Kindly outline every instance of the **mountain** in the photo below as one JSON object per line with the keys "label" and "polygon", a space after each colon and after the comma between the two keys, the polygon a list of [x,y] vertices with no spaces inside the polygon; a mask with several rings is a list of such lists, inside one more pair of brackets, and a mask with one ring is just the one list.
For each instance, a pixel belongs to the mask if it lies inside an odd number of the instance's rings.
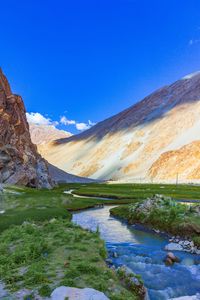
{"label": "mountain", "polygon": [[42,125],[31,123],[29,123],[29,127],[30,131],[31,139],[34,144],[39,145],[48,143],[58,139],[70,137],[72,134],[66,131],[57,129],[52,125]]}
{"label": "mountain", "polygon": [[57,184],[66,183],[90,183],[97,182],[97,180],[94,180],[90,178],[82,177],[70,174],[60,169],[53,165],[49,164],[48,163],[48,167],[50,175]]}
{"label": "mountain", "polygon": [[[51,125],[41,125],[30,123],[29,122],[29,127],[30,131],[31,139],[34,144],[37,145],[38,151],[39,151],[49,143],[56,141],[57,139],[70,137],[72,134],[63,130],[60,130]],[[68,173],[47,162],[49,174],[55,183],[87,183],[96,182],[96,181],[89,178],[77,176]]]}
{"label": "mountain", "polygon": [[200,177],[200,96],[200,72],[196,72],[156,91],[131,107],[114,116],[99,123],[90,129],[78,135],[63,139],[58,140],[46,146],[41,150],[44,157],[51,163],[64,170],[77,175],[90,177],[100,179],[109,179],[123,181],[158,181],[175,182],[177,178],[182,182],[199,181]]}
{"label": "mountain", "polygon": [[53,184],[50,177],[46,161],[38,154],[36,147],[31,141],[28,124],[26,119],[24,103],[21,97],[12,93],[7,79],[0,68],[0,182],[11,184],[17,184],[34,187],[43,188],[51,188]]}

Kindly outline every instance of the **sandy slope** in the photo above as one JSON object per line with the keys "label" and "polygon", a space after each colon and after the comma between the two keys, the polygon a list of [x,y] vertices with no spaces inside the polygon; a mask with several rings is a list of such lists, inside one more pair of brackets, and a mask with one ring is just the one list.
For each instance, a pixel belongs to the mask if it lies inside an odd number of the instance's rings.
{"label": "sandy slope", "polygon": [[199,155],[200,127],[200,73],[195,73],[180,80],[171,85],[160,89],[135,105],[116,115],[100,123],[81,134],[46,145],[41,145],[39,149],[43,156],[50,162],[60,168],[68,172],[78,175],[101,179],[110,179],[128,181],[136,181],[140,178],[147,181],[154,180],[159,181],[161,180],[172,181],[176,180],[177,172],[179,175],[179,180],[186,182],[200,179]]}

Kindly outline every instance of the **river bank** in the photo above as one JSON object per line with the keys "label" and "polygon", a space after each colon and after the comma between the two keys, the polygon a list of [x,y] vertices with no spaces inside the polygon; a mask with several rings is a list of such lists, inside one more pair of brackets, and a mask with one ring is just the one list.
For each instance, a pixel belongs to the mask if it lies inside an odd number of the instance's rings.
{"label": "river bank", "polygon": [[51,299],[51,292],[58,287],[63,286],[82,288],[89,287],[102,292],[111,300],[133,299],[137,300],[138,296],[137,291],[129,289],[128,285],[122,280],[116,271],[108,267],[105,260],[107,256],[105,245],[99,235],[98,231],[93,232],[83,229],[78,226],[73,224],[71,220],[72,216],[70,210],[76,210],[85,209],[90,206],[102,205],[106,200],[83,198],[75,198],[71,195],[62,193],[68,188],[63,186],[50,191],[44,190],[35,190],[27,188],[7,186],[1,199],[0,204],[1,208],[4,212],[0,217],[0,261],[1,265],[0,272],[0,299]]}
{"label": "river bank", "polygon": [[182,203],[178,203],[170,198],[160,195],[156,195],[150,198],[149,198],[142,202],[135,204],[113,208],[110,213],[114,216],[126,220],[130,224],[140,224],[148,227],[158,233],[164,233],[168,235],[169,240],[169,244],[166,249],[171,251],[174,250],[180,250],[187,251],[193,253],[200,254],[200,224],[199,213],[200,209],[198,204],[191,205],[189,206]]}
{"label": "river bank", "polygon": [[147,289],[150,300],[167,300],[184,296],[190,297],[199,292],[200,280],[200,255],[192,254],[185,252],[180,252],[174,251],[175,255],[179,257],[180,262],[176,263],[171,266],[166,266],[164,260],[167,253],[164,247],[168,244],[168,240],[165,235],[156,234],[154,231],[145,231],[144,228],[135,227],[110,216],[110,210],[115,207],[105,206],[104,208],[98,209],[90,209],[74,213],[72,221],[84,228],[88,228],[94,231],[98,228],[102,239],[104,239],[106,243],[106,247],[109,255],[107,262],[112,267],[114,264],[115,270],[124,266],[133,272],[141,276]]}
{"label": "river bank", "polygon": [[[0,228],[1,250],[0,254],[1,267],[0,274],[4,284],[0,291],[5,294],[13,295],[14,299],[34,299],[32,293],[39,299],[49,299],[49,295],[52,290],[62,284],[81,288],[91,287],[103,292],[110,300],[134,299],[138,298],[137,292],[129,290],[130,284],[126,285],[124,279],[105,263],[105,246],[102,242],[103,236],[99,236],[100,223],[95,229],[93,233],[84,230],[72,224],[72,213],[82,214],[81,208],[87,214],[91,214],[91,207],[105,206],[101,209],[94,209],[94,211],[106,211],[109,216],[109,204],[117,205],[137,202],[147,194],[160,187],[152,185],[152,191],[149,186],[145,186],[143,192],[141,186],[136,186],[137,191],[135,195],[131,185],[108,186],[104,184],[92,184],[86,185],[78,184],[60,185],[51,191],[45,190],[36,190],[28,188],[7,186],[3,197],[0,202],[0,208],[3,212],[0,216]],[[106,242],[106,248],[109,254],[108,260],[111,254],[110,250],[116,249],[117,257],[111,257],[117,269],[126,264],[126,252],[130,258],[128,265],[136,262],[139,256],[141,265],[146,250],[142,247],[140,252],[137,245],[139,240],[144,242],[152,261],[154,255],[160,259],[164,252],[159,252],[160,246],[160,237],[146,235],[145,231],[140,231],[139,235],[134,232],[135,241],[129,231],[120,232],[118,225],[112,227],[109,233],[109,241],[119,233],[123,236],[130,235],[129,243],[124,246],[120,243],[114,244],[109,249],[109,243]],[[135,267],[132,271],[137,274],[141,274],[144,279],[152,281],[151,277],[147,279],[148,271],[143,272]],[[181,271],[187,280],[191,280],[187,274],[188,270],[184,267]],[[164,273],[160,275],[164,283],[169,274],[166,269]],[[73,189],[78,197],[63,192]],[[104,228],[108,232],[109,225],[114,223],[109,219]],[[168,194],[169,186],[163,189]],[[91,196],[80,196],[85,193]],[[196,274],[193,281],[196,285]],[[124,253],[122,261],[120,253]],[[98,270],[98,277],[96,274],[94,270]],[[93,195],[99,195],[96,199]],[[105,222],[100,218],[99,222]],[[166,245],[164,240],[162,247]],[[159,247],[153,247],[158,243]],[[89,229],[91,230],[91,223]]]}

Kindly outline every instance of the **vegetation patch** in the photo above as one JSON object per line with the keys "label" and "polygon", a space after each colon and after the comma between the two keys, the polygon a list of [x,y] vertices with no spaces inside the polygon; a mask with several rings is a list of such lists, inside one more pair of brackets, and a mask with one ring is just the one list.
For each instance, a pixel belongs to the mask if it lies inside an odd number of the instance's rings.
{"label": "vegetation patch", "polygon": [[140,201],[152,196],[156,194],[162,194],[166,196],[169,196],[176,199],[193,199],[200,200],[200,186],[182,184],[178,185],[174,184],[138,184],[134,183],[120,184],[106,184],[104,183],[100,184],[92,183],[86,185],[74,184],[70,184],[70,189],[76,189],[75,193],[80,195],[102,197],[118,199],[120,204],[124,202],[124,203]]}
{"label": "vegetation patch", "polygon": [[124,287],[118,275],[106,266],[105,259],[107,255],[104,243],[100,238],[98,232],[94,233],[82,229],[71,222],[71,215],[66,208],[73,207],[76,209],[89,206],[94,206],[101,201],[95,199],[79,198],[74,198],[62,192],[68,188],[62,186],[50,191],[16,187],[9,187],[4,194],[3,201],[5,213],[0,216],[0,277],[12,295],[21,290],[27,290],[27,294],[24,299],[35,299],[37,294],[44,298],[49,296],[53,289],[61,285],[76,287],[80,288],[91,287],[103,292],[112,300],[131,299],[137,299],[137,294]]}
{"label": "vegetation patch", "polygon": [[[130,205],[120,206],[112,210],[113,214],[126,219],[130,222],[139,222],[168,231],[190,233],[200,227],[199,218],[186,208],[182,206],[166,203],[162,208],[158,208],[150,212],[148,216],[134,214],[134,208],[145,199],[160,191],[164,194],[179,199],[200,199],[200,187],[188,186],[157,185],[123,184],[67,184],[56,187],[52,190],[38,190],[24,187],[8,186],[1,197],[0,218],[0,277],[8,289],[13,293],[23,288],[30,292],[25,297],[29,299],[34,298],[35,292],[43,297],[48,297],[53,289],[61,285],[73,286],[81,288],[86,287],[92,287],[105,293],[111,300],[132,299],[137,299],[138,295],[133,286],[129,287],[121,276],[107,267],[104,261],[106,254],[104,243],[99,239],[99,233],[92,233],[82,229],[71,223],[71,211],[93,207],[100,204],[132,204]],[[87,196],[86,198],[77,198],[63,192],[74,188],[76,194]],[[200,245],[199,236],[194,234],[193,239],[196,245]],[[89,198],[90,196],[111,198],[110,200]]]}
{"label": "vegetation patch", "polygon": [[139,223],[150,226],[153,228],[175,235],[192,238],[195,244],[199,247],[200,241],[199,235],[200,233],[200,220],[197,208],[199,207],[199,204],[190,205],[182,204],[178,203],[170,198],[158,195],[155,196],[144,201],[134,204],[123,206],[118,207],[111,209],[111,215],[127,220],[129,224]]}

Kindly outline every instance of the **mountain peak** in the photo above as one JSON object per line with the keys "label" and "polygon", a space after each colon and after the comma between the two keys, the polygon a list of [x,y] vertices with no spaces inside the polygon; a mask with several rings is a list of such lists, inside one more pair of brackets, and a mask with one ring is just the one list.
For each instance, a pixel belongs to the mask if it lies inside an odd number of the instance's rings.
{"label": "mountain peak", "polygon": [[199,75],[200,75],[200,71],[196,71],[196,72],[191,73],[183,77],[182,80],[186,80],[191,79]]}

